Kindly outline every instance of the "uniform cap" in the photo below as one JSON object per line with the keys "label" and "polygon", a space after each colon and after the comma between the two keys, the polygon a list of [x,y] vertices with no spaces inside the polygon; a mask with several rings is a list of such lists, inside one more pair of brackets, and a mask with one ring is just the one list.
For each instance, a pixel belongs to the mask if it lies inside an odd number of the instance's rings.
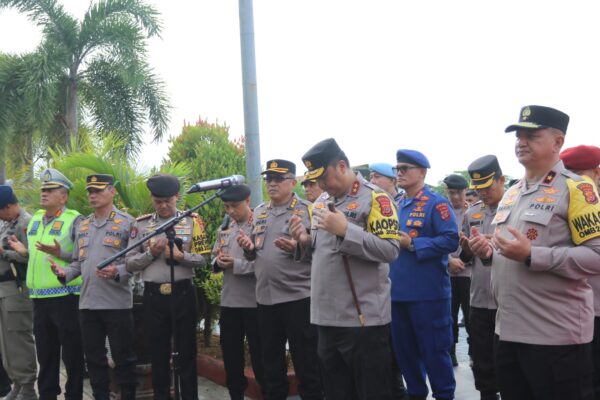
{"label": "uniform cap", "polygon": [[487,155],[474,160],[468,167],[468,172],[471,178],[470,189],[485,189],[492,185],[495,178],[502,176],[502,171],[495,155]]}
{"label": "uniform cap", "polygon": [[443,181],[446,185],[448,189],[465,189],[468,187],[468,183],[466,179],[460,175],[456,174],[452,174],[445,177]]}
{"label": "uniform cap", "polygon": [[397,177],[393,170],[393,166],[391,164],[385,163],[374,163],[369,165],[369,169],[371,172],[375,172],[379,174],[393,179]]}
{"label": "uniform cap", "polygon": [[104,189],[108,186],[113,184],[115,178],[111,175],[105,174],[94,174],[86,176],[86,190],[91,188],[96,189]]}
{"label": "uniform cap", "polygon": [[16,203],[16,197],[11,187],[7,185],[0,185],[0,209],[5,208],[7,205]]}
{"label": "uniform cap", "polygon": [[180,187],[180,183],[177,177],[169,174],[158,174],[149,178],[146,183],[147,186],[153,196],[161,198],[168,198],[173,196],[179,193]]}
{"label": "uniform cap", "polygon": [[57,170],[52,168],[50,168],[43,171],[41,175],[41,189],[54,189],[62,187],[70,190],[73,186],[72,182],[67,178],[63,174]]}
{"label": "uniform cap", "polygon": [[569,121],[569,116],[561,111],[548,107],[535,105],[531,105],[522,108],[520,114],[518,123],[508,126],[505,130],[505,132],[509,132],[523,129],[532,130],[544,128],[554,128],[566,133]]}
{"label": "uniform cap", "polygon": [[430,164],[428,160],[425,155],[420,152],[415,150],[405,149],[399,149],[396,154],[397,162],[404,162],[408,163],[413,164],[422,168],[430,168]]}
{"label": "uniform cap", "polygon": [[333,137],[317,143],[303,155],[302,160],[309,172],[304,178],[316,179],[323,175],[328,166],[333,160],[345,157],[345,155]]}
{"label": "uniform cap", "polygon": [[316,178],[311,179],[309,171],[305,171],[303,179],[301,183],[303,185],[306,183],[316,183]]}
{"label": "uniform cap", "polygon": [[227,202],[233,202],[242,201],[248,198],[251,194],[251,190],[249,186],[245,184],[241,184],[239,185],[231,186],[226,188],[218,194],[222,201]]}
{"label": "uniform cap", "polygon": [[291,173],[295,175],[296,171],[296,167],[293,162],[281,159],[275,159],[267,161],[265,171],[261,172],[261,174],[269,174],[273,173],[278,174],[282,174]]}
{"label": "uniform cap", "polygon": [[566,149],[559,154],[566,168],[572,170],[587,170],[597,168],[600,164],[600,148],[592,145],[582,145],[574,147]]}

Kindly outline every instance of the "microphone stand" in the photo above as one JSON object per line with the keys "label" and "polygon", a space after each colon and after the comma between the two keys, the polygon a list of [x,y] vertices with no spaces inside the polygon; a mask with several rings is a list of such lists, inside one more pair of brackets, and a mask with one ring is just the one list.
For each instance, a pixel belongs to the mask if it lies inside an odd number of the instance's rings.
{"label": "microphone stand", "polygon": [[178,328],[175,317],[176,313],[175,295],[174,291],[175,277],[175,260],[173,255],[176,233],[174,227],[183,219],[189,216],[196,210],[202,207],[214,199],[222,193],[221,189],[196,206],[180,214],[173,217],[158,227],[151,233],[138,242],[120,251],[97,265],[96,269],[102,269],[109,265],[118,258],[144,243],[153,237],[163,233],[167,236],[170,255],[166,260],[170,268],[170,276],[171,292],[170,296],[171,326],[171,332],[173,343],[171,355],[173,367],[174,395],[174,400],[180,400],[180,376],[178,332]]}

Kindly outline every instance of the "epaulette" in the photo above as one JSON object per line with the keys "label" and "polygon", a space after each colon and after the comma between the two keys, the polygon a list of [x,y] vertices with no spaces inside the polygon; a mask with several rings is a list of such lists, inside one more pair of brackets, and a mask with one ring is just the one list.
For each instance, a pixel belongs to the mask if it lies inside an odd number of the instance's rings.
{"label": "epaulette", "polygon": [[136,221],[143,221],[152,217],[153,214],[151,212],[150,214],[146,214],[138,217],[137,216]]}
{"label": "epaulette", "polygon": [[484,201],[481,200],[479,200],[475,202],[471,204],[470,204],[468,208],[474,207],[474,206],[478,205]]}
{"label": "epaulette", "polygon": [[312,203],[305,199],[301,198],[299,198],[300,203],[307,207],[308,207],[312,206]]}
{"label": "epaulette", "polygon": [[561,171],[561,174],[568,178],[572,179],[575,181],[581,181],[585,179],[581,176],[567,169],[563,169],[565,170]]}
{"label": "epaulette", "polygon": [[364,182],[363,182],[365,186],[376,192],[384,192],[383,190],[376,185],[371,183],[371,182],[365,180]]}

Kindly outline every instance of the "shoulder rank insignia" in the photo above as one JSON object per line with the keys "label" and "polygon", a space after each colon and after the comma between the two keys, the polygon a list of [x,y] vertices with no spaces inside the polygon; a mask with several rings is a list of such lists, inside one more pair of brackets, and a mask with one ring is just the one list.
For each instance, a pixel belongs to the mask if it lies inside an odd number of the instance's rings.
{"label": "shoulder rank insignia", "polygon": [[556,176],[556,172],[552,171],[550,171],[543,180],[543,184],[548,185],[552,183]]}
{"label": "shoulder rank insignia", "polygon": [[356,195],[358,192],[360,188],[360,183],[358,181],[354,181],[352,188],[350,192],[351,195]]}
{"label": "shoulder rank insignia", "polygon": [[141,216],[140,216],[136,218],[136,221],[143,221],[152,217],[152,214],[146,214]]}

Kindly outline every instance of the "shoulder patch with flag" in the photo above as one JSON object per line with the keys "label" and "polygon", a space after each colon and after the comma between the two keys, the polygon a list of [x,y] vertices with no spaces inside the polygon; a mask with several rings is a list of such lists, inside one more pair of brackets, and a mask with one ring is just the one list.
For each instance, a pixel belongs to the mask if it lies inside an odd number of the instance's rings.
{"label": "shoulder patch with flag", "polygon": [[378,193],[372,190],[372,195],[371,210],[370,210],[367,222],[367,231],[383,239],[393,239],[400,240],[399,224],[396,209],[391,198],[386,193]]}
{"label": "shoulder patch with flag", "polygon": [[575,181],[571,179],[566,180],[569,191],[570,201],[569,199],[568,217],[572,240],[577,245],[585,242],[593,238],[600,237],[600,205],[598,201],[598,192],[589,177],[582,177],[582,181]]}
{"label": "shoulder patch with flag", "polygon": [[207,238],[202,219],[198,215],[194,215],[193,218],[192,241],[192,248],[190,252],[200,254],[209,254],[211,251]]}

